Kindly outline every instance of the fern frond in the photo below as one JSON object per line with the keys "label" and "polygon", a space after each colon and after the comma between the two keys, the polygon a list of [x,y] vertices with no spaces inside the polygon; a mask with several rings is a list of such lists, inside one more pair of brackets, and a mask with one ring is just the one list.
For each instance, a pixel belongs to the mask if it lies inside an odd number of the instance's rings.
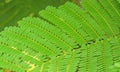
{"label": "fern frond", "polygon": [[49,5],[46,9],[39,12],[40,17],[28,17],[24,18],[18,22],[19,26],[15,27],[16,26],[4,28],[6,29],[0,33],[0,68],[6,69],[10,69],[11,71],[24,72],[77,72],[115,72],[119,71],[119,67],[118,65],[120,61],[120,25],[119,6],[120,6],[118,2],[114,0],[82,0],[81,3],[82,6],[80,7],[72,3],[68,2],[58,8],[53,7]]}
{"label": "fern frond", "polygon": [[37,12],[42,9],[43,9],[48,5],[52,5],[57,7],[58,6],[64,3],[66,1],[56,0],[58,1],[54,0],[51,0],[53,1],[49,0],[45,1],[46,0],[35,0],[37,1],[31,0],[0,0],[0,11],[1,9],[0,14],[0,31],[2,31],[5,27],[10,26],[17,26],[17,21],[23,18],[24,17],[29,15],[30,16],[38,16],[38,13]]}

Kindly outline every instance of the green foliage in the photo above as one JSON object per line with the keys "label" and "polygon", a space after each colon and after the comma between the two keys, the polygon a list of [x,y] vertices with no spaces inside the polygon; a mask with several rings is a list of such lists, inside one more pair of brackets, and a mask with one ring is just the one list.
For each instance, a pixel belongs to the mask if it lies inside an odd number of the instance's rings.
{"label": "green foliage", "polygon": [[4,29],[4,27],[13,25],[17,25],[17,21],[23,18],[24,17],[29,15],[30,16],[38,16],[38,11],[45,8],[46,6],[50,5],[54,6],[58,6],[64,3],[66,1],[60,0],[0,0],[0,11],[1,9],[0,14],[0,31]]}
{"label": "green foliage", "polygon": [[16,27],[17,26],[6,27],[5,30],[0,33],[0,67],[1,71],[4,69],[8,69],[12,71],[21,72],[75,72],[119,72],[120,66],[120,12],[120,5],[118,1],[116,0],[81,0],[80,4],[82,5],[78,6],[72,3],[68,2],[61,6],[57,8],[56,7],[48,6],[46,9],[39,12],[39,17],[28,17],[24,18],[17,23],[20,24]]}

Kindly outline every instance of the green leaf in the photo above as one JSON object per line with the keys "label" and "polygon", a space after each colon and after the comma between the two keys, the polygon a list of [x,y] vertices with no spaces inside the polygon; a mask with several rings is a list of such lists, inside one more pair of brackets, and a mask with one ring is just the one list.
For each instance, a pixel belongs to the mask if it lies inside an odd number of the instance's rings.
{"label": "green leaf", "polygon": [[51,0],[53,1],[49,0],[35,0],[37,1],[31,0],[1,0],[0,3],[0,11],[1,9],[0,14],[0,30],[1,32],[4,28],[4,27],[8,26],[12,26],[15,25],[15,26],[17,25],[17,21],[21,19],[26,16],[38,16],[38,11],[40,11],[40,10],[45,8],[46,6],[50,5],[54,6],[58,6],[64,3],[66,1],[56,0]]}
{"label": "green leaf", "polygon": [[120,10],[119,8],[120,6],[117,0],[81,0],[81,5],[79,6],[74,4],[70,2],[65,3],[64,5],[60,6],[57,8],[52,6],[48,6],[46,9],[39,12],[39,16],[33,17],[26,17],[19,21],[18,22],[18,26],[14,26],[6,27],[4,31],[0,32],[0,66],[1,70],[8,69],[12,71],[23,72],[119,72],[120,52]]}

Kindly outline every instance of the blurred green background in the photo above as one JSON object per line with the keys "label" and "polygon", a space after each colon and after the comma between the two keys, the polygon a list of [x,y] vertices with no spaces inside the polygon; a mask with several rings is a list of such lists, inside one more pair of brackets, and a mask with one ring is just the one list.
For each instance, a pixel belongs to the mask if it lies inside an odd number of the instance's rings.
{"label": "blurred green background", "polygon": [[62,4],[63,4],[67,1],[70,1],[75,3],[76,1],[76,4],[78,0],[0,0],[0,31],[1,31],[6,27],[14,25],[17,25],[17,21],[23,18],[23,17],[30,16],[38,16],[38,12],[43,9],[49,5],[57,7]]}

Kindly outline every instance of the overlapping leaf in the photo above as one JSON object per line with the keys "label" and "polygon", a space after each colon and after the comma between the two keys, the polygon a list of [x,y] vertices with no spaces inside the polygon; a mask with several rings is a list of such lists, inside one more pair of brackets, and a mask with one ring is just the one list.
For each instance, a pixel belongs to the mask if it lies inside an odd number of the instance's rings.
{"label": "overlapping leaf", "polygon": [[49,5],[58,6],[64,3],[66,1],[62,0],[64,1],[58,0],[34,0],[36,1],[32,0],[0,0],[0,31],[2,31],[5,27],[10,26],[15,26],[17,25],[17,21],[23,18],[24,17],[29,15],[30,16],[38,16],[38,11],[40,11],[40,10],[45,8],[45,7]]}
{"label": "overlapping leaf", "polygon": [[50,6],[49,5],[46,9],[39,12],[39,17],[27,17],[17,23],[20,24],[16,27],[9,27],[0,33],[0,65],[1,69],[10,69],[11,71],[22,72],[26,72],[24,71],[31,72],[119,72],[120,52],[120,5],[117,0],[82,0],[81,3],[80,7],[72,3],[68,2],[61,6],[57,8]]}

